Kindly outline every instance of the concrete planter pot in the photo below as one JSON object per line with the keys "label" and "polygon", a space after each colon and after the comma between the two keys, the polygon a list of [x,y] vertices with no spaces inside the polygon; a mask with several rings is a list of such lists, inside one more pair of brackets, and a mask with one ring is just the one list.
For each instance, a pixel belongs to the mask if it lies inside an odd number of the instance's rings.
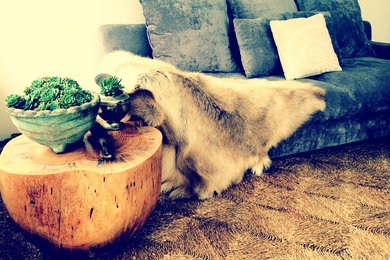
{"label": "concrete planter pot", "polygon": [[55,153],[63,153],[68,145],[80,140],[91,127],[95,123],[100,101],[99,95],[92,92],[93,98],[90,102],[77,106],[71,107],[67,109],[57,109],[52,111],[48,110],[39,111],[18,109],[14,108],[7,108],[12,121],[22,134],[26,135],[27,137],[36,142],[50,147]]}

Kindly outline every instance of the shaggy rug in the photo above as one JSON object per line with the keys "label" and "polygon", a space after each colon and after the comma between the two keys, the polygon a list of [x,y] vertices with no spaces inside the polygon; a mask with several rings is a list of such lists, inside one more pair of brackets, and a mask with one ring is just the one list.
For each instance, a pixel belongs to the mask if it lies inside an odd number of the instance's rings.
{"label": "shaggy rug", "polygon": [[[132,239],[122,239],[109,247],[94,249],[88,252],[67,254],[62,252],[65,258],[124,259],[390,259],[390,136],[277,159],[273,163],[267,174],[259,177],[247,176],[243,182],[232,187],[215,198],[203,201],[186,200],[172,201],[162,195],[153,213],[143,228]],[[59,253],[40,248],[20,233],[19,229],[12,222],[2,202],[0,202],[0,259],[58,259]]]}

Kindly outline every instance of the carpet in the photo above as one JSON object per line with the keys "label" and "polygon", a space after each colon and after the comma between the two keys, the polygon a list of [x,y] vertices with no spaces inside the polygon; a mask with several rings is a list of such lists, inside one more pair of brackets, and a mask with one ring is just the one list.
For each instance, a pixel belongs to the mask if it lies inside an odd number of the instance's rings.
{"label": "carpet", "polygon": [[[123,259],[390,259],[390,136],[276,159],[266,174],[260,177],[248,175],[241,184],[235,185],[217,197],[205,201],[185,200],[171,201],[165,195],[161,196],[155,209],[143,228],[130,239],[122,239],[111,246],[93,249],[88,252],[68,253],[62,252],[64,258]],[[1,200],[0,203],[0,259],[59,259],[58,252],[38,247],[27,239],[12,222]]]}

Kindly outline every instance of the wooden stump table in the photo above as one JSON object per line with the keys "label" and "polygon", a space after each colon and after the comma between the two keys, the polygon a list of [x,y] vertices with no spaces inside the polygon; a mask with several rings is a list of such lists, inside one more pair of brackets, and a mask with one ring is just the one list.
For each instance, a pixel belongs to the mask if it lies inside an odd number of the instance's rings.
{"label": "wooden stump table", "polygon": [[162,138],[161,134],[157,129],[149,127],[142,127],[138,129],[126,126],[123,130],[110,132],[116,152],[115,159],[108,161],[102,159],[96,147],[90,141],[90,133],[86,134],[83,141],[72,147],[65,154],[56,154],[49,148],[34,142],[22,135],[10,141],[4,148],[0,158],[0,190],[5,205],[12,219],[24,230],[45,239],[59,248],[84,250],[96,246],[108,245],[123,234],[131,235],[144,224],[157,202],[161,185],[161,160]]}

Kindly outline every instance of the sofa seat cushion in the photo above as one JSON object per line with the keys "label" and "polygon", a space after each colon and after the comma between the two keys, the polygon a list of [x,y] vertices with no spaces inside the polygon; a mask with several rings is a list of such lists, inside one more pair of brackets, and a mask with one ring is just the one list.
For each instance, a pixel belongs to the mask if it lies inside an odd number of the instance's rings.
{"label": "sofa seat cushion", "polygon": [[[354,108],[354,101],[342,87],[338,87],[332,84],[312,79],[304,79],[294,80],[296,81],[310,84],[317,87],[323,88],[326,92],[326,108],[324,112],[320,111],[314,113],[310,121],[317,122],[322,122],[330,119],[334,119],[342,117],[352,112]],[[204,73],[207,75],[224,79],[232,79],[232,78],[249,81],[254,79],[247,79],[243,74],[237,73]],[[284,82],[287,80],[282,76],[269,76],[260,78],[270,81],[279,81]],[[294,84],[293,80],[290,81]],[[237,87],[243,87],[241,85]],[[261,88],[261,85],[258,87]]]}
{"label": "sofa seat cushion", "polygon": [[[327,107],[324,114],[326,120],[328,117],[335,118],[340,118],[341,116],[389,110],[390,108],[390,60],[381,59],[370,57],[362,57],[358,58],[352,58],[344,59],[343,66],[343,70],[338,72],[331,72],[311,77],[311,78],[321,82],[319,85],[326,86],[322,83],[328,83],[337,88],[338,92],[332,93],[337,89],[331,89],[327,84],[328,92],[326,96]],[[337,99],[342,98],[341,101]]]}
{"label": "sofa seat cushion", "polygon": [[269,157],[274,158],[324,148],[347,143],[360,141],[370,138],[375,138],[383,136],[390,135],[390,110],[378,112],[358,115],[332,120],[329,120],[325,122],[308,122],[303,125],[287,139],[284,140],[269,151]]}
{"label": "sofa seat cushion", "polygon": [[[328,120],[339,119],[344,117],[390,110],[390,60],[386,60],[370,57],[362,57],[358,58],[351,58],[345,59],[345,63],[343,63],[343,71],[330,72],[304,79],[296,80],[302,82],[308,82],[318,87],[325,89],[326,93],[326,108],[324,112],[320,111],[316,112],[310,121],[313,122],[324,122]],[[209,75],[225,78],[235,78],[246,79],[244,75],[237,73],[209,73]],[[278,80],[285,81],[284,77],[280,76],[263,77],[273,81]]]}

